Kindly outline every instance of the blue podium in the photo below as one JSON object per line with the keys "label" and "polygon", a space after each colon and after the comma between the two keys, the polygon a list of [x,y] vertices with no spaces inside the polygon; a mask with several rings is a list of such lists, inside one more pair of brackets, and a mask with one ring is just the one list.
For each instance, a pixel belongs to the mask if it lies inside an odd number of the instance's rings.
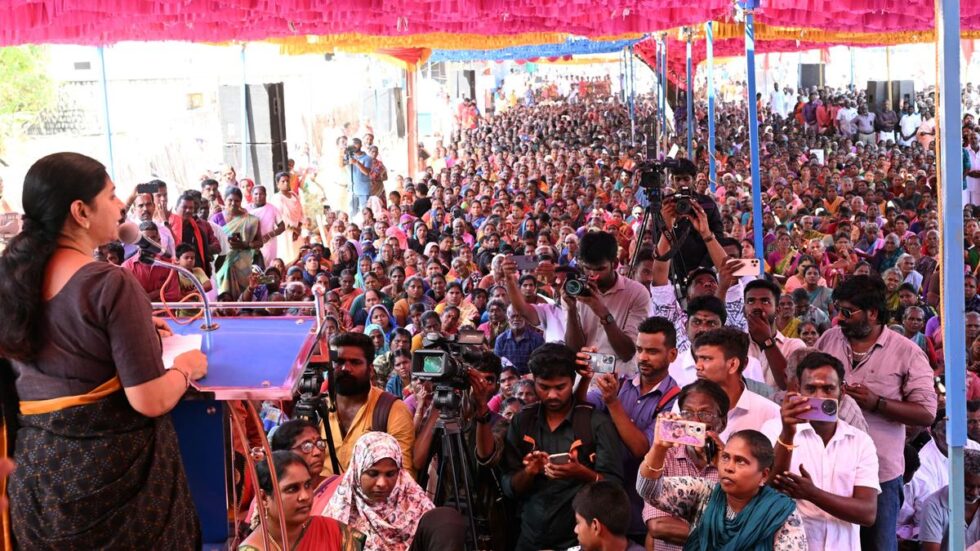
{"label": "blue podium", "polygon": [[226,549],[229,538],[233,536],[233,510],[236,500],[234,492],[233,438],[245,438],[240,427],[236,428],[230,414],[229,401],[241,401],[254,412],[252,401],[273,400],[292,401],[304,369],[317,352],[317,326],[315,317],[242,317],[238,318],[216,318],[219,327],[212,331],[202,331],[199,320],[183,326],[170,321],[171,329],[178,335],[202,334],[202,351],[208,356],[208,375],[191,385],[199,392],[189,393],[170,414],[178,435],[181,453],[190,488],[201,523],[204,549]]}

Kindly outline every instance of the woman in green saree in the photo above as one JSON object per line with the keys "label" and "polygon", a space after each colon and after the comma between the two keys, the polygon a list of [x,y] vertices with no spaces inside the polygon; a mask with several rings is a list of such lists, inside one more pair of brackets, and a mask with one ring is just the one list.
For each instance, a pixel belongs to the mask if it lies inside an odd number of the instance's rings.
{"label": "woman in green saree", "polygon": [[243,194],[238,188],[230,188],[225,194],[225,208],[223,212],[224,223],[222,228],[228,238],[230,248],[216,274],[218,294],[228,292],[237,299],[247,287],[252,265],[261,255],[262,238],[259,231],[260,223],[258,218],[248,213],[242,206]]}

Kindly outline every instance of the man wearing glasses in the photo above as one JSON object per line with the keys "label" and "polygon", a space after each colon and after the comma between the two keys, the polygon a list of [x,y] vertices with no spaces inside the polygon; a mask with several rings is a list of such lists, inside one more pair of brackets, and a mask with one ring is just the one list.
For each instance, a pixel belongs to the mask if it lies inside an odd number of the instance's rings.
{"label": "man wearing glasses", "polygon": [[[724,390],[717,384],[709,380],[702,379],[684,387],[676,400],[683,419],[705,423],[710,437],[715,441],[715,451],[723,449],[724,445],[718,435],[725,431],[730,401]],[[714,460],[714,453],[709,453],[705,447],[681,446],[669,449],[666,453],[663,476],[667,477],[678,476],[698,477],[708,481],[718,481],[719,475]],[[653,549],[660,551],[681,551],[688,538],[691,528],[688,522],[646,504],[642,512],[642,517],[649,531],[649,536],[653,541]]]}
{"label": "man wearing glasses", "polygon": [[902,480],[905,464],[903,449],[894,443],[906,441],[906,425],[928,427],[936,415],[937,397],[933,384],[933,374],[925,353],[914,343],[896,332],[885,330],[888,314],[883,280],[869,276],[855,276],[843,281],[834,292],[838,326],[827,331],[816,343],[816,348],[841,360],[845,369],[844,389],[860,406],[868,423],[878,454],[881,492],[878,496],[877,518],[874,525],[861,531],[862,548],[884,551],[897,550],[896,527],[901,500]]}

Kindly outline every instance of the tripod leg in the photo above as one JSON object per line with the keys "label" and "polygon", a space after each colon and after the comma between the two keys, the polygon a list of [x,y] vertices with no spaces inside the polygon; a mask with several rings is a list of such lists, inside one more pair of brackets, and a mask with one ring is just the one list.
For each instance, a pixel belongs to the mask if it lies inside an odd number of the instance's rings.
{"label": "tripod leg", "polygon": [[[452,434],[458,457],[457,455],[461,469],[461,477],[463,481],[465,492],[465,502],[469,526],[471,533],[474,549],[479,549],[480,542],[476,525],[475,514],[473,506],[472,497],[474,485],[471,484],[470,479],[468,456],[463,438],[460,433]],[[456,479],[455,468],[454,470],[454,485]],[[457,484],[457,502],[459,492]]]}

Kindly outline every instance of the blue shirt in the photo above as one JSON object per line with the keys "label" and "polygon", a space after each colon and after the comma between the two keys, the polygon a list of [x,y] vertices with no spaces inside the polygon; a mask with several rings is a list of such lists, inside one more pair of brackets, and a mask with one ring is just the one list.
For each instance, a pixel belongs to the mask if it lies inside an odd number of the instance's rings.
{"label": "blue shirt", "polygon": [[[362,172],[359,167],[352,163],[349,167],[353,176],[353,186],[352,190],[355,195],[369,195],[371,188],[371,181],[369,175]],[[373,160],[368,153],[362,152],[353,156],[364,166],[369,173],[373,164]]]}
{"label": "blue shirt", "polygon": [[508,329],[498,336],[494,346],[494,353],[498,356],[502,358],[506,357],[515,367],[520,374],[525,376],[529,371],[527,365],[528,358],[535,349],[544,344],[544,337],[530,328],[525,328],[521,340],[514,339],[513,329]]}
{"label": "blue shirt", "polygon": [[[669,375],[655,388],[645,394],[641,394],[640,385],[640,377],[637,375],[631,378],[620,377],[619,401],[630,420],[647,438],[648,444],[652,445],[654,437],[656,416],[661,412],[671,410],[677,398],[676,394],[659,408],[658,406],[665,395],[678,385]],[[636,490],[636,480],[643,457],[634,457],[620,438],[623,447],[622,456],[623,462],[624,486],[630,499],[631,511],[631,520],[628,535],[638,535],[647,533],[642,519],[643,501]],[[588,392],[587,401],[593,405],[597,411],[608,411],[599,391],[594,388]]]}

